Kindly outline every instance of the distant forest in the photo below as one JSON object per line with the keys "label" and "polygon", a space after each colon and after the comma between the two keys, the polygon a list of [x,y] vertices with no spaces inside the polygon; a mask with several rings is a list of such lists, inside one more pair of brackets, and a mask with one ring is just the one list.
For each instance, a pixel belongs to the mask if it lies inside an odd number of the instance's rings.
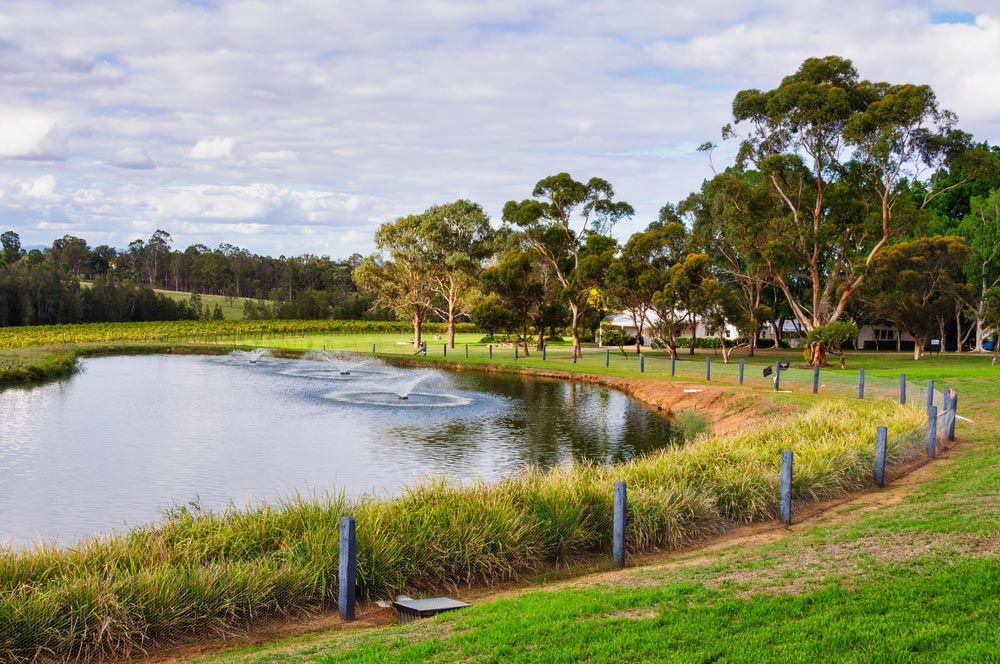
{"label": "distant forest", "polygon": [[[0,326],[44,324],[221,318],[220,308],[203,307],[198,293],[258,300],[245,302],[245,315],[251,319],[392,318],[392,313],[372,309],[372,298],[359,293],[350,276],[361,260],[358,255],[342,261],[311,255],[291,257],[261,256],[227,243],[213,250],[203,245],[191,245],[182,251],[173,248],[170,234],[159,229],[146,240],[136,239],[124,250],[104,245],[90,247],[85,239],[69,235],[57,239],[46,249],[23,250],[18,233],[9,230],[0,235]],[[195,293],[189,301],[179,301],[156,292],[154,288]]]}

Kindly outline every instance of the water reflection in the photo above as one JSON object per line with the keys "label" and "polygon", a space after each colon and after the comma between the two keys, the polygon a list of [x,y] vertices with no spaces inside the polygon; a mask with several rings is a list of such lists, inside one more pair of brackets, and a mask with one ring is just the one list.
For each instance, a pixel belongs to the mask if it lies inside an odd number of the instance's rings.
{"label": "water reflection", "polygon": [[425,476],[444,473],[461,480],[477,477],[496,479],[526,464],[548,467],[577,458],[616,462],[674,442],[671,425],[618,392],[590,385],[473,373],[426,372],[405,408],[390,402],[330,399],[331,393],[392,394],[413,381],[417,370],[370,364],[354,368],[350,378],[329,365],[318,371],[314,362],[273,359],[147,356],[87,359],[80,374],[67,381],[0,393],[0,416],[5,426],[0,442],[0,540],[22,542],[43,539],[71,540],[84,535],[158,520],[161,509],[197,498],[211,510],[316,489],[342,488],[349,496],[364,493],[391,494]]}

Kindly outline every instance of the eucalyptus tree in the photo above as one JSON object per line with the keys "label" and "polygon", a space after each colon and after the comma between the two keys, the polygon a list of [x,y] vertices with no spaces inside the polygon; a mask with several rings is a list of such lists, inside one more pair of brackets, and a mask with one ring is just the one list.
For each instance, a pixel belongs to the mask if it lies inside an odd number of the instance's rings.
{"label": "eucalyptus tree", "polygon": [[433,274],[438,267],[434,262],[432,253],[428,250],[421,227],[424,220],[423,215],[409,215],[381,225],[375,235],[375,246],[388,257],[373,255],[366,258],[353,270],[352,277],[360,291],[371,296],[375,305],[391,310],[397,315],[411,321],[413,328],[413,347],[419,348],[422,341],[422,327],[431,310],[435,293]]}
{"label": "eucalyptus tree", "polygon": [[641,352],[641,340],[647,331],[647,314],[654,309],[654,297],[666,284],[669,268],[680,259],[687,245],[687,231],[676,215],[673,206],[668,205],[661,209],[660,218],[642,231],[636,232],[627,240],[620,253],[609,267],[606,282],[607,293],[612,302],[629,314],[637,331],[636,342],[636,352]]}
{"label": "eucalyptus tree", "polygon": [[938,331],[944,344],[943,322],[965,287],[963,271],[969,256],[969,246],[963,238],[956,236],[922,237],[893,245],[880,254],[874,262],[868,282],[862,292],[877,317],[891,322],[914,337],[914,360],[920,360],[927,338]]}
{"label": "eucalyptus tree", "polygon": [[[783,204],[784,214],[771,217],[762,229],[769,240],[763,255],[771,279],[785,296],[801,328],[807,332],[842,317],[878,254],[892,241],[903,235],[913,216],[896,212],[908,200],[909,181],[959,155],[969,144],[969,136],[954,129],[955,115],[940,108],[930,86],[863,81],[848,59],[832,56],[807,59],[794,74],[787,76],[773,90],[744,89],[733,98],[733,124],[723,128],[723,137],[740,139],[737,163],[741,168],[751,165],[765,177]],[[824,343],[811,344],[810,364],[826,364]],[[804,297],[797,294],[790,281],[797,276],[806,284]]]}
{"label": "eucalyptus tree", "polygon": [[[984,342],[991,331],[987,323],[988,303],[987,294],[994,288],[1000,287],[1000,188],[992,190],[987,196],[972,198],[970,212],[963,220],[959,230],[969,243],[970,251],[970,259],[966,271],[969,280],[974,287],[972,296],[967,304],[975,319],[975,351],[984,352]],[[960,325],[961,319],[957,316],[955,324]]]}
{"label": "eucalyptus tree", "polygon": [[539,278],[536,260],[530,253],[516,250],[507,253],[494,265],[483,270],[480,276],[480,287],[487,296],[478,310],[480,316],[474,317],[480,320],[491,317],[493,326],[514,335],[516,344],[523,346],[524,355],[528,356],[531,329],[537,312],[544,306],[544,287]]}
{"label": "eucalyptus tree", "polygon": [[434,266],[430,273],[440,305],[435,304],[435,310],[446,323],[447,333],[447,342],[452,349],[455,345],[455,320],[458,315],[469,313],[474,305],[477,281],[484,262],[493,252],[494,233],[487,215],[477,203],[462,199],[446,204],[433,206],[422,214],[418,232]]}
{"label": "eucalyptus tree", "polygon": [[[605,255],[603,248],[587,242],[594,235],[606,235],[617,222],[634,214],[632,206],[625,202],[615,200],[615,193],[610,183],[600,178],[592,178],[586,183],[574,180],[567,172],[540,179],[532,191],[532,198],[507,202],[503,210],[503,220],[507,223],[522,228],[525,240],[547,263],[562,288],[562,298],[570,310],[570,325],[574,350],[580,352],[580,325],[583,315],[594,299],[595,281],[603,278],[599,257]],[[588,254],[589,246],[590,263],[581,269],[582,261]]]}

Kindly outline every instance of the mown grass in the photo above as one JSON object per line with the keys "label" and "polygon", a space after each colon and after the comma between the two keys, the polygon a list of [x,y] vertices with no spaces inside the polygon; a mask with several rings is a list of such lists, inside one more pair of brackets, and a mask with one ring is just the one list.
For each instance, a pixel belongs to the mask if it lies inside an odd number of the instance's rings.
{"label": "mown grass", "polygon": [[[259,300],[252,298],[232,297],[210,294],[200,294],[202,305],[211,314],[217,304],[221,309],[225,320],[243,320],[245,316],[245,303],[249,302],[271,304],[266,300]],[[190,302],[192,294],[191,292],[177,291],[161,289],[155,289],[157,293],[164,295],[176,301],[185,302]]]}
{"label": "mown grass", "polygon": [[[359,584],[367,598],[387,597],[397,592],[439,592],[462,586],[502,583],[523,577],[549,565],[605,554],[610,546],[613,481],[623,479],[629,484],[629,541],[632,552],[675,547],[739,521],[767,518],[776,512],[778,451],[790,446],[797,454],[796,498],[825,497],[870,484],[872,448],[871,422],[881,422],[897,433],[920,425],[920,413],[883,401],[830,400],[786,421],[736,435],[708,437],[616,467],[586,465],[547,472],[527,471],[492,485],[477,483],[460,485],[440,480],[417,486],[396,499],[347,501],[339,497],[300,497],[279,505],[209,514],[181,510],[161,525],[63,548],[41,547],[26,551],[11,551],[0,557],[0,659],[24,662],[41,655],[90,658],[128,656],[154,643],[163,643],[197,632],[207,634],[232,629],[258,618],[334,606],[337,591],[338,517],[348,513],[356,516],[359,540]],[[890,457],[897,461],[912,452],[905,438],[895,438]]]}

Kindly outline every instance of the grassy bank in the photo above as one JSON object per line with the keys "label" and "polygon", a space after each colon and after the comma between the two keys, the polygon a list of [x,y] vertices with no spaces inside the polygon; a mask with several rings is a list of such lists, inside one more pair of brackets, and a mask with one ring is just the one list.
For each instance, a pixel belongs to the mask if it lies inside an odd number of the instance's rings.
{"label": "grassy bank", "polygon": [[71,350],[49,349],[32,349],[27,352],[0,352],[0,386],[37,383],[66,377],[73,374],[77,367],[77,354]]}
{"label": "grassy bank", "polygon": [[[738,435],[707,438],[614,468],[587,466],[545,473],[529,472],[493,485],[458,486],[436,481],[416,488],[396,499],[348,502],[340,498],[299,498],[277,506],[217,514],[177,513],[164,524],[63,549],[44,547],[0,557],[0,656],[7,661],[26,661],[43,654],[65,657],[124,656],[145,647],[200,632],[207,634],[237,628],[254,618],[333,606],[336,596],[337,518],[349,512],[357,518],[359,538],[359,582],[368,598],[385,597],[399,591],[439,591],[458,586],[507,582],[549,565],[606,553],[610,545],[612,482],[624,478],[630,486],[629,540],[635,552],[674,547],[738,521],[766,518],[776,511],[778,452],[791,446],[797,453],[796,498],[824,497],[868,485],[873,451],[870,423],[883,422],[895,433],[909,430],[920,423],[920,414],[884,401],[834,401],[819,404],[789,421]],[[889,450],[893,461],[907,455],[915,441],[896,436]]]}

